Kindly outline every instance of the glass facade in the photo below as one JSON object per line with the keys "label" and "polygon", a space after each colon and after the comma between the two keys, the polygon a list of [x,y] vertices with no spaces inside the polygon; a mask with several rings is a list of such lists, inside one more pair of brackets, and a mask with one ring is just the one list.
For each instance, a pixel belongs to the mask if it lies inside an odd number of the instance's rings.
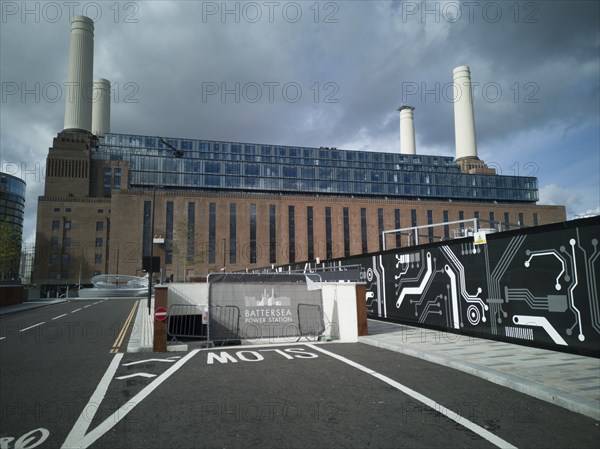
{"label": "glass facade", "polygon": [[183,152],[183,158],[173,158],[171,149],[154,137],[108,133],[99,140],[98,146],[93,152],[93,159],[127,161],[130,165],[129,186],[145,188],[155,185],[161,185],[169,189],[190,189],[196,191],[226,191],[294,193],[397,198],[414,198],[440,200],[519,202],[533,203],[539,200],[537,177],[462,174],[452,157],[343,150],[323,147],[315,148],[183,139],[166,139],[173,147]]}
{"label": "glass facade", "polygon": [[22,234],[24,215],[26,185],[24,181],[14,176],[0,172],[0,221],[8,221]]}

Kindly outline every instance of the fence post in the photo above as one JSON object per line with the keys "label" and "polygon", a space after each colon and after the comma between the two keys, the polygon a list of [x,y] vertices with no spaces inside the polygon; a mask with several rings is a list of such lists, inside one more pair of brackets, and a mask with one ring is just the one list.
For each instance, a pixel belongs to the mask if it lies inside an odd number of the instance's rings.
{"label": "fence post", "polygon": [[168,287],[163,285],[155,285],[155,298],[153,315],[154,323],[153,352],[167,352],[167,329],[168,321],[167,319],[157,320],[155,316],[156,309],[162,308],[168,311]]}

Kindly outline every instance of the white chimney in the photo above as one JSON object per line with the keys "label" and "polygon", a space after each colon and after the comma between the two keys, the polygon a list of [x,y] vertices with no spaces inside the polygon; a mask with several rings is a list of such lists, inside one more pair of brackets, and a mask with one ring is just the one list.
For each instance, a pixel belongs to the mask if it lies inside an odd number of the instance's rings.
{"label": "white chimney", "polygon": [[96,78],[93,83],[92,110],[92,124],[91,133],[97,136],[103,136],[110,131],[110,83],[108,80],[101,78]]}
{"label": "white chimney", "polygon": [[415,145],[414,123],[413,114],[414,107],[408,106],[402,106],[396,110],[400,112],[400,153],[413,155],[416,154]]}
{"label": "white chimney", "polygon": [[92,89],[93,67],[93,44],[94,24],[92,20],[83,16],[74,16],[71,25],[71,36],[66,91],[66,102],[64,124],[64,131],[91,131],[92,119]]}
{"label": "white chimney", "polygon": [[455,136],[456,154],[456,159],[469,158],[477,158],[477,152],[475,128],[470,70],[469,66],[460,66],[453,69],[454,92],[454,104]]}

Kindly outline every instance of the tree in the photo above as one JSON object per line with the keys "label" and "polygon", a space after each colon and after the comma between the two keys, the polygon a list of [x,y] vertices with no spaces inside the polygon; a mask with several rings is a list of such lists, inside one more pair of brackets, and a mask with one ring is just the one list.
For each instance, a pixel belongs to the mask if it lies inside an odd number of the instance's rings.
{"label": "tree", "polygon": [[0,280],[6,279],[16,274],[18,274],[21,249],[21,236],[19,230],[6,219],[0,223]]}
{"label": "tree", "polygon": [[187,281],[187,270],[189,266],[193,267],[195,265],[204,263],[204,259],[203,254],[198,253],[198,248],[196,243],[198,240],[198,234],[194,232],[192,226],[186,221],[180,220],[175,226],[172,245],[173,257],[173,261],[175,266],[176,276],[176,280],[180,280],[179,267],[183,267],[183,280]]}

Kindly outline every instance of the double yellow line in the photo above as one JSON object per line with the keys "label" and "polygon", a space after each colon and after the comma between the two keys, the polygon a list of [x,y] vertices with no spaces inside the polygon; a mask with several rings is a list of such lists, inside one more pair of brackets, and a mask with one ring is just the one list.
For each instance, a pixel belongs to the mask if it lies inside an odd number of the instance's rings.
{"label": "double yellow line", "polygon": [[137,304],[138,306],[138,301],[136,301],[133,306],[128,317],[121,330],[109,352],[111,353],[115,353],[119,352],[121,344],[122,344],[126,334],[128,328],[132,320],[136,310]]}

